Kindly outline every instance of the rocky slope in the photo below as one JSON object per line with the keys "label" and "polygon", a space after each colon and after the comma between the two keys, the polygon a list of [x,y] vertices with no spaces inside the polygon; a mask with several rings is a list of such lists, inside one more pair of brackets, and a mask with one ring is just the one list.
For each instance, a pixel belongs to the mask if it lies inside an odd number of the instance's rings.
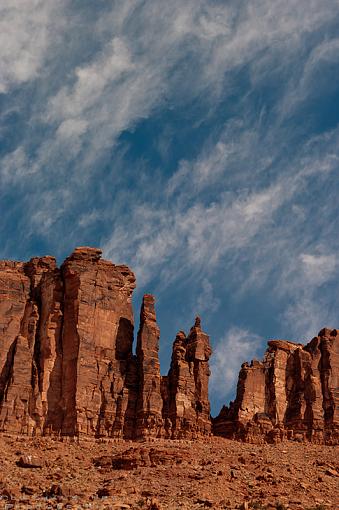
{"label": "rocky slope", "polygon": [[198,441],[159,439],[155,442],[131,443],[122,440],[81,438],[74,442],[59,441],[46,437],[35,438],[13,437],[3,434],[0,438],[0,509],[36,509],[149,510],[207,509],[224,510],[238,509],[277,510],[337,510],[339,497],[339,466],[336,448],[317,444],[292,442],[275,445],[266,444],[260,445],[243,443],[216,437],[203,438]]}
{"label": "rocky slope", "polygon": [[134,323],[132,305],[132,294],[135,287],[135,276],[128,267],[103,260],[99,248],[76,248],[59,269],[53,257],[34,258],[27,262],[0,261],[0,431],[13,434],[142,439],[148,438],[191,439],[213,434],[254,443],[270,442],[275,443],[288,439],[311,441],[315,443],[338,444],[339,416],[338,388],[339,358],[338,330],[323,329],[307,346],[281,340],[271,340],[264,360],[243,364],[240,372],[236,399],[211,422],[208,392],[210,346],[208,334],[203,333],[199,317],[187,335],[181,330],[174,340],[170,370],[167,376],[161,376],[158,356],[160,332],[156,319],[154,296],[145,295],[142,303],[136,349],[133,355]]}

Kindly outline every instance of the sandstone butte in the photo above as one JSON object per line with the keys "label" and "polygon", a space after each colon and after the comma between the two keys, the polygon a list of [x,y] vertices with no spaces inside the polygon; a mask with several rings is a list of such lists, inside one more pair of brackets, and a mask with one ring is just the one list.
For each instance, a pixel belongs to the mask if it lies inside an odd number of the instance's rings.
{"label": "sandstone butte", "polygon": [[170,370],[167,376],[161,376],[158,353],[160,332],[156,319],[154,296],[144,295],[135,355],[133,351],[134,320],[131,300],[135,284],[134,273],[126,265],[116,265],[101,258],[101,249],[82,247],[76,248],[59,269],[53,257],[32,258],[29,262],[0,261],[0,430],[8,434],[145,439],[150,438],[193,439],[213,434],[252,443],[276,443],[287,439],[334,445],[339,443],[338,330],[324,329],[305,346],[283,340],[270,340],[263,362],[243,363],[240,371],[236,399],[215,418],[211,419],[208,391],[210,347],[209,336],[202,331],[200,319],[196,319],[188,335],[181,330],[174,340]]}

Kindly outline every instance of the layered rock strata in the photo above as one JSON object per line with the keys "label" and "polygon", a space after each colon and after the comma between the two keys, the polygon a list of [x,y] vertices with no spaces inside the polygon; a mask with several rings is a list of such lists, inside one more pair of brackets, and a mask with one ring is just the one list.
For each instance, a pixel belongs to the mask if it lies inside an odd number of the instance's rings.
{"label": "layered rock strata", "polygon": [[133,354],[134,323],[132,305],[132,294],[135,287],[135,276],[127,266],[114,264],[101,259],[101,250],[85,247],[76,249],[65,261],[59,270],[53,257],[32,258],[28,263],[0,261],[0,430],[12,433],[32,435],[58,435],[126,438],[130,439],[152,437],[189,437],[210,433],[210,424],[208,394],[208,361],[210,350],[208,339],[197,322],[183,343],[184,360],[177,359],[177,345],[175,341],[171,369],[167,377],[161,377],[158,355],[160,333],[156,320],[153,295],[145,295],[142,304],[136,354]]}
{"label": "layered rock strata", "polygon": [[322,329],[315,338],[305,346],[282,340],[273,340],[268,342],[268,347],[263,362],[253,361],[242,365],[239,375],[236,400],[228,407],[224,406],[218,417],[213,420],[213,430],[216,435],[240,439],[247,442],[278,442],[284,439],[307,440],[317,443],[339,444],[339,393],[338,389],[339,357],[339,334],[337,330]]}

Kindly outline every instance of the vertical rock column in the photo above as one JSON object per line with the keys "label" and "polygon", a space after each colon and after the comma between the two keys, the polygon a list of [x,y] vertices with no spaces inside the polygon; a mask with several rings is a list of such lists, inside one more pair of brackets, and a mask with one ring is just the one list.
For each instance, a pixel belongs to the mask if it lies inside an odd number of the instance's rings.
{"label": "vertical rock column", "polygon": [[[186,351],[187,339],[184,331],[179,331],[173,344],[171,364],[167,379],[168,389],[167,393],[169,402],[164,404],[164,408],[167,409],[170,426],[167,428],[171,438],[175,439],[183,437],[190,437],[194,432],[196,415],[194,403],[195,389],[193,369],[186,360]],[[162,393],[165,395],[164,388]]]}
{"label": "vertical rock column", "polygon": [[160,331],[156,321],[156,316],[154,304],[156,299],[151,295],[144,295],[140,315],[140,327],[137,339],[137,359],[139,378],[139,387],[137,407],[136,437],[157,437],[161,436],[163,423],[162,414],[163,403],[161,395],[161,387],[160,367],[158,355]]}
{"label": "vertical rock column", "polygon": [[[174,342],[171,365],[167,379],[163,380],[162,394],[170,401],[164,401],[166,433],[173,438],[194,438],[200,435],[208,435],[211,429],[210,414],[210,406],[208,398],[208,383],[210,372],[208,362],[211,352],[208,335],[202,332],[200,320],[198,317],[187,338],[182,330],[178,333]],[[169,429],[168,420],[171,425]]]}
{"label": "vertical rock column", "polygon": [[62,433],[68,435],[80,435],[122,437],[125,429],[125,416],[134,413],[135,397],[133,385],[135,381],[132,372],[126,385],[126,378],[133,363],[132,349],[133,335],[133,314],[131,302],[132,293],[135,286],[135,277],[127,266],[117,266],[108,261],[101,260],[101,249],[81,247],[75,250],[71,256],[67,258],[62,267],[65,291],[64,296],[63,357],[62,397],[64,415]]}
{"label": "vertical rock column", "polygon": [[279,426],[284,424],[285,416],[288,405],[288,393],[293,384],[295,377],[295,372],[296,368],[293,362],[293,354],[297,349],[302,348],[302,344],[297,344],[284,340],[271,340],[267,343],[269,347],[266,353],[264,361],[266,369],[266,390],[267,398],[265,410],[270,417],[273,424]]}
{"label": "vertical rock column", "polygon": [[39,347],[37,350],[37,362],[39,366],[39,392],[41,405],[43,428],[45,434],[59,434],[61,428],[62,418],[61,404],[62,378],[62,342],[63,310],[63,284],[59,268],[53,268],[53,270],[45,273],[41,279],[40,290],[40,309],[39,328],[38,332],[39,338]]}
{"label": "vertical rock column", "polygon": [[[35,421],[40,433],[59,433],[62,418],[60,406],[61,392],[61,373],[62,353],[61,340],[62,316],[63,286],[60,271],[56,265],[56,261],[54,257],[45,256],[40,258],[33,258],[26,265],[26,272],[29,276],[31,281],[31,299],[36,309],[36,320],[34,338],[30,342],[33,350],[32,381],[31,415]],[[33,336],[29,333],[28,338]]]}
{"label": "vertical rock column", "polygon": [[208,387],[210,371],[208,362],[212,352],[209,341],[209,336],[201,330],[201,319],[197,317],[194,325],[191,329],[187,341],[186,358],[190,365],[193,364],[193,370],[195,387],[194,402],[194,406],[196,413],[196,429],[198,434],[209,434],[211,430],[210,413],[210,406],[208,394]]}
{"label": "vertical rock column", "polygon": [[305,346],[284,340],[270,340],[262,363],[243,364],[239,376],[237,396],[235,401],[229,408],[225,407],[213,421],[214,432],[218,435],[233,437],[252,442],[277,442],[286,437],[333,445],[339,443],[339,393],[338,389],[339,355],[339,339],[338,330],[323,328],[315,338]]}
{"label": "vertical rock column", "polygon": [[[17,384],[16,380],[17,376],[14,376],[14,362],[21,332],[22,323],[30,293],[30,281],[24,270],[24,264],[20,262],[0,261],[0,292],[1,296],[0,305],[0,329],[1,333],[0,338],[0,431],[6,431],[21,432],[24,426],[23,418],[28,412],[28,401],[30,388],[21,387],[21,396],[17,390],[13,390],[13,385]],[[29,356],[28,367],[23,364],[23,359],[20,361],[22,368],[30,373],[31,363],[31,356]]]}
{"label": "vertical rock column", "polygon": [[295,349],[291,354],[288,360],[287,367],[286,387],[287,405],[284,420],[284,427],[289,431],[289,435],[297,434],[315,442],[323,442],[323,416],[321,386],[320,375],[318,368],[320,360],[320,352],[318,348],[318,339],[316,339],[309,344],[313,347],[299,348]]}
{"label": "vertical rock column", "polygon": [[[5,290],[0,311],[0,321],[5,320],[0,349],[2,356],[7,354],[0,381],[0,429],[12,432],[32,435],[43,433],[46,413],[59,401],[60,393],[56,395],[54,401],[49,390],[49,377],[46,371],[43,384],[43,377],[46,359],[49,358],[51,371],[57,357],[60,361],[59,351],[61,316],[60,303],[62,296],[60,276],[56,267],[55,257],[32,258],[27,264],[18,263],[5,263],[3,267],[1,287]],[[58,287],[57,296],[52,296],[50,301],[46,300],[42,290],[45,278],[49,279],[47,286]],[[50,316],[54,314],[54,305],[57,311],[53,320],[57,324],[49,330]],[[43,345],[47,338],[53,352],[46,352]]]}
{"label": "vertical rock column", "polygon": [[319,334],[320,343],[319,347],[321,352],[321,361],[320,365],[323,400],[324,419],[325,441],[328,444],[339,444],[339,334],[337,329],[331,330],[323,328]]}

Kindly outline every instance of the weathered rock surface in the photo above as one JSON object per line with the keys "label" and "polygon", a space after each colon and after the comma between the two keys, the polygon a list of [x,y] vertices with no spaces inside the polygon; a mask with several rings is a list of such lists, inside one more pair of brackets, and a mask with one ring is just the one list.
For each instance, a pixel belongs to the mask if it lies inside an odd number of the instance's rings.
{"label": "weathered rock surface", "polygon": [[[199,317],[187,335],[181,330],[175,338],[170,369],[167,376],[161,376],[158,356],[160,333],[156,318],[154,297],[146,293],[143,299],[135,354],[133,354],[134,323],[132,305],[132,294],[135,287],[135,276],[127,266],[114,264],[101,258],[101,249],[84,247],[75,249],[59,269],[53,257],[36,257],[27,262],[0,261],[0,431],[33,436],[46,435],[83,436],[134,439],[154,438],[177,439],[192,439],[212,434],[208,392],[210,345],[208,335],[202,331]],[[276,443],[285,439],[331,444],[339,443],[339,343],[337,330],[324,329],[306,346],[283,340],[270,340],[263,362],[243,363],[239,376],[236,399],[213,420],[213,434],[259,443],[266,441]]]}
{"label": "weathered rock surface", "polygon": [[239,376],[236,399],[228,407],[224,406],[218,417],[213,420],[213,430],[216,435],[240,439],[247,442],[260,443],[265,441],[277,443],[284,439],[307,440],[317,443],[339,444],[339,393],[338,389],[339,357],[339,332],[335,330],[323,329],[312,341],[305,346],[282,340],[270,340],[263,362],[255,361],[243,364]]}
{"label": "weathered rock surface", "polygon": [[0,431],[31,435],[55,435],[109,437],[130,439],[152,437],[194,437],[198,434],[210,434],[210,423],[208,393],[208,359],[211,352],[207,335],[202,333],[199,320],[183,343],[184,354],[182,360],[177,359],[177,341],[174,345],[172,366],[168,377],[161,378],[158,355],[160,331],[156,319],[153,295],[145,295],[142,304],[136,354],[132,353],[134,325],[132,305],[132,294],[135,287],[135,276],[127,266],[119,266],[101,259],[101,249],[83,247],[76,249],[65,261],[59,270],[53,257],[32,258],[28,263],[0,261]]}
{"label": "weathered rock surface", "polygon": [[179,464],[187,463],[191,461],[191,457],[187,448],[168,448],[155,446],[157,447],[147,447],[137,448],[133,447],[118,454],[113,456],[107,455],[93,459],[93,461],[95,466],[105,469],[126,470],[130,470],[143,467],[153,467],[161,465],[173,466]]}
{"label": "weathered rock surface", "polygon": [[1,294],[0,313],[0,430],[32,435],[45,434],[129,436],[133,435],[137,385],[134,375],[136,371],[135,360],[132,353],[133,333],[133,315],[131,298],[135,283],[134,274],[125,266],[116,266],[110,262],[101,260],[101,251],[93,248],[78,248],[63,264],[61,270],[57,268],[55,259],[51,257],[33,258],[29,263],[2,262],[0,266],[0,290]]}
{"label": "weathered rock surface", "polygon": [[132,293],[135,286],[135,277],[127,266],[116,266],[110,262],[100,259],[101,251],[96,249],[80,249],[76,250],[64,263],[61,269],[64,283],[64,321],[62,339],[63,350],[62,371],[62,405],[64,414],[62,428],[63,433],[69,435],[77,435],[81,434],[116,437],[121,437],[125,433],[131,435],[131,424],[125,421],[126,412],[132,400],[134,406],[135,398],[125,384],[132,358],[133,328],[133,314],[131,302]]}
{"label": "weathered rock surface", "polygon": [[136,421],[136,437],[160,437],[162,433],[163,423],[162,415],[163,401],[161,396],[160,383],[161,379],[160,372],[160,366],[158,354],[159,348],[160,329],[157,324],[154,304],[155,302],[153,295],[145,295],[142,304],[140,318],[140,327],[137,340],[137,362],[139,374],[139,390],[137,404]]}
{"label": "weathered rock surface", "polygon": [[[33,258],[28,264],[4,261],[0,263],[0,292],[1,296],[0,313],[0,430],[10,430],[17,433],[38,434],[42,432],[46,421],[50,420],[56,401],[60,400],[61,382],[60,334],[61,318],[61,282],[55,259],[51,257]],[[58,410],[57,414],[58,420],[60,415]]]}
{"label": "weathered rock surface", "polygon": [[178,333],[174,342],[171,365],[168,376],[162,380],[162,391],[164,402],[164,412],[166,437],[176,438],[195,438],[201,435],[207,435],[211,432],[210,413],[210,406],[208,396],[208,381],[210,373],[208,361],[211,354],[209,338],[201,329],[201,321],[198,317],[187,338],[182,330]]}
{"label": "weathered rock surface", "polygon": [[38,457],[34,455],[25,455],[21,456],[17,463],[18,467],[29,468],[42,468],[43,464],[42,460]]}

